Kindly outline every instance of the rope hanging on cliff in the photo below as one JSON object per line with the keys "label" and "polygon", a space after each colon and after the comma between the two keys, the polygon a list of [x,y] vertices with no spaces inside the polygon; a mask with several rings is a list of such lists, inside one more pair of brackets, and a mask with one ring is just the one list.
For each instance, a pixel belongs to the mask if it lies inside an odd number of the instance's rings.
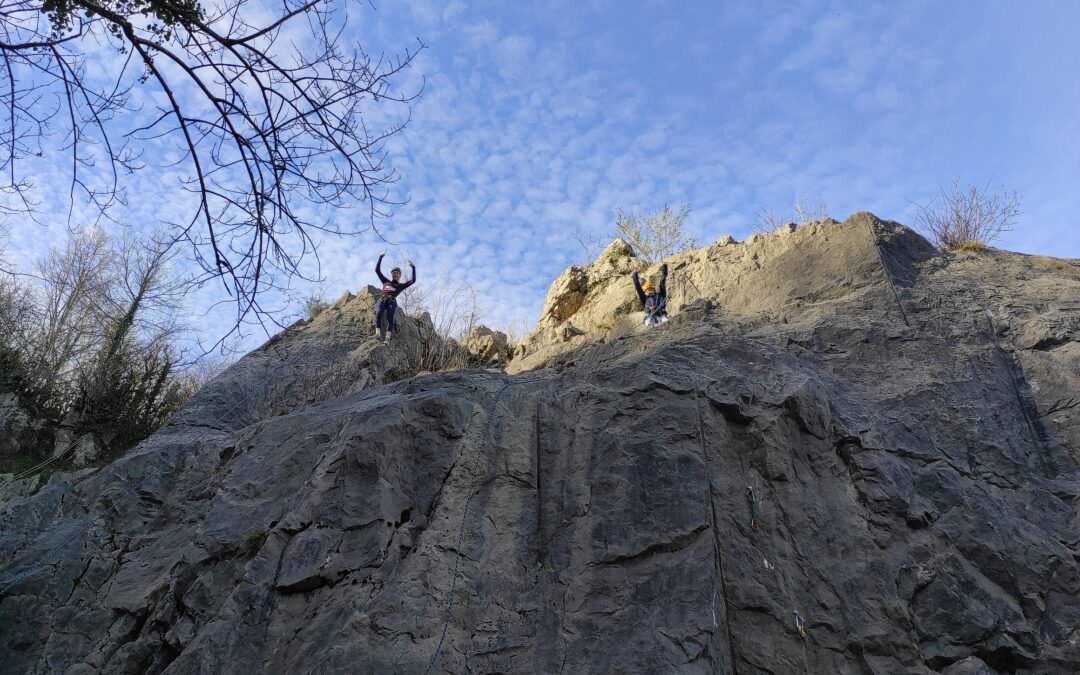
{"label": "rope hanging on cliff", "polygon": [[[465,528],[470,505],[476,490],[475,484],[469,489],[463,509],[458,538],[457,548],[445,616],[439,640],[426,669],[425,674],[432,672],[439,658],[447,632],[454,604],[454,597],[464,542]],[[490,438],[493,413],[505,392],[511,387],[536,382],[545,379],[537,377],[515,382],[511,381],[504,384],[495,395],[487,410],[487,416],[482,441]]]}
{"label": "rope hanging on cliff", "polygon": [[64,449],[36,465],[14,475],[10,478],[0,484],[0,490],[15,482],[26,478],[43,469],[50,464],[71,453],[78,445],[81,437],[74,440]]}
{"label": "rope hanging on cliff", "polygon": [[906,327],[911,327],[905,312],[897,290],[887,266],[883,257],[876,233],[870,220],[866,218],[867,227],[870,232],[872,240],[880,262],[884,271],[885,277],[891,289],[900,312]]}
{"label": "rope hanging on cliff", "polygon": [[[726,584],[724,568],[719,546],[716,514],[713,499],[714,491],[704,432],[704,422],[699,399],[700,386],[695,384],[694,397],[694,402],[698,420],[699,432],[699,444],[703,469],[705,473],[705,482],[706,496],[708,503],[710,526],[712,535],[713,549],[717,575],[714,579],[712,597],[713,608],[712,613],[714,627],[718,627],[718,623],[715,613],[715,604],[719,589],[724,592],[723,601],[727,610]],[[725,610],[725,622],[727,633],[729,656],[733,675],[738,675],[737,661],[730,620]],[[717,589],[717,582],[721,585]]]}

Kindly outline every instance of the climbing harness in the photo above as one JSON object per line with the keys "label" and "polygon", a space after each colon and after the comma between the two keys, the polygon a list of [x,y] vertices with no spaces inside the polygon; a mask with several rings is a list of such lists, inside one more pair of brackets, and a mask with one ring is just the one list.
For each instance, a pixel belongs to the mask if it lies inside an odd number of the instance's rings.
{"label": "climbing harness", "polygon": [[746,490],[746,494],[749,505],[751,518],[750,522],[750,526],[753,531],[759,531],[760,527],[757,514],[757,500],[753,486],[747,486]]}

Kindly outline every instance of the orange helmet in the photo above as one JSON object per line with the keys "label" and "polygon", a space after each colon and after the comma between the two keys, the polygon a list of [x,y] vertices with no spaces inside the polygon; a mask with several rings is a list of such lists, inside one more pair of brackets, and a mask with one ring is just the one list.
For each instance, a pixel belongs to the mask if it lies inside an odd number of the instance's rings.
{"label": "orange helmet", "polygon": [[643,284],[642,289],[643,291],[647,291],[655,289],[651,281],[647,281]]}

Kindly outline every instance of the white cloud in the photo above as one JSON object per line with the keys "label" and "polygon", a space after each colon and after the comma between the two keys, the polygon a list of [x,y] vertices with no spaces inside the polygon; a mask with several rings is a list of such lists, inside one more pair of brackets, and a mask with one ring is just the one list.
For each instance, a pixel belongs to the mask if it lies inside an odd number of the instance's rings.
{"label": "white cloud", "polygon": [[[433,37],[412,78],[425,77],[428,85],[407,132],[389,142],[389,149],[412,201],[381,226],[395,247],[368,237],[320,240],[326,297],[371,282],[374,257],[384,247],[398,263],[410,255],[417,263],[422,284],[451,279],[468,281],[479,290],[485,321],[502,325],[535,318],[549,281],[582,254],[574,236],[581,228],[603,238],[610,234],[616,205],[656,208],[666,203],[693,202],[690,226],[707,241],[727,232],[744,237],[761,207],[787,209],[796,195],[822,197],[837,218],[868,207],[887,217],[904,218],[909,202],[940,178],[935,172],[971,170],[962,158],[940,158],[943,135],[965,129],[947,116],[972,94],[953,72],[941,38],[917,19],[890,8],[841,13],[811,1],[777,10],[754,3],[726,3],[709,15],[715,24],[701,30],[671,11],[672,35],[693,45],[685,51],[698,61],[665,70],[672,46],[659,50],[648,35],[630,40],[621,5],[568,2],[500,15],[498,6],[428,2],[409,6],[405,18],[387,11],[374,14],[381,40],[420,33]],[[1032,174],[1027,184],[1047,186],[1032,193],[1031,221],[1062,221],[1077,209],[1050,206],[1069,186]],[[181,213],[185,196],[176,192],[163,196],[150,175],[134,185]],[[1022,246],[1040,246],[1051,240],[1027,230],[1008,240]],[[1080,167],[1059,160],[1054,175],[1080,174]],[[152,221],[155,212],[142,206],[132,214]],[[1080,137],[1079,128],[1061,130],[1062,139]],[[628,65],[626,58],[640,53],[649,57]],[[669,72],[684,80],[666,83]],[[337,218],[356,218],[352,210]]]}

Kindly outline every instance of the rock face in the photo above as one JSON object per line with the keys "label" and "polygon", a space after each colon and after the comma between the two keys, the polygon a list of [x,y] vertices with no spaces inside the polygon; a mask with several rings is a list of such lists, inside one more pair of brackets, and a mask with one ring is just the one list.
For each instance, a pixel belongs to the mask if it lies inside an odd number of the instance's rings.
{"label": "rock face", "polygon": [[537,326],[522,342],[515,346],[513,363],[509,367],[510,372],[542,367],[553,355],[575,349],[590,341],[584,337],[590,333],[603,336],[622,323],[633,312],[638,302],[630,277],[631,272],[646,270],[646,264],[635,257],[631,247],[624,240],[616,239],[603,251],[595,262],[588,266],[573,266],[564,271],[549,288]]}
{"label": "rock face", "polygon": [[520,376],[474,371],[419,376],[381,386],[310,389],[304,376],[286,377],[258,407],[231,394],[278,381],[268,375],[305,371],[331,382],[351,357],[340,342],[369,308],[290,331],[227,371],[175,421],[122,459],[90,475],[55,478],[33,496],[11,497],[0,508],[0,663],[12,672],[447,673],[1074,673],[1080,670],[1080,486],[1077,401],[1080,384],[1080,263],[999,252],[942,256],[907,229],[860,214],[845,222],[692,252],[672,272],[688,282],[673,288],[673,319],[661,328],[614,337],[601,321],[633,257],[615,259],[607,290],[590,275],[582,305],[577,348],[533,340],[546,368]]}

